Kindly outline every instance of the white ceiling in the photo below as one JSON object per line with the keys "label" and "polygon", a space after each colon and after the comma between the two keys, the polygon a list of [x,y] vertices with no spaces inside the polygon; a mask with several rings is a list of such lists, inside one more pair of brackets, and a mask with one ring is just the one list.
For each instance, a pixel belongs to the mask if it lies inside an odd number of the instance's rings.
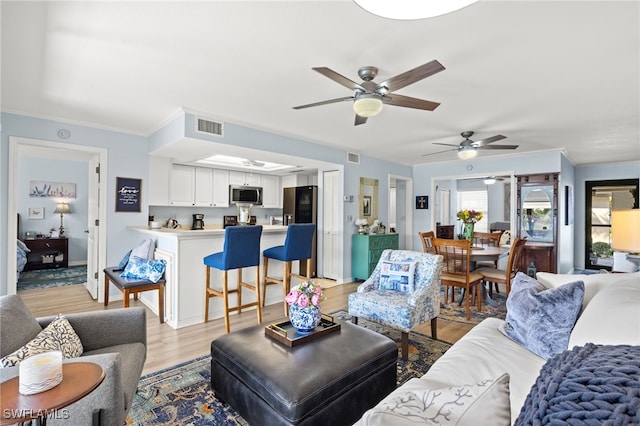
{"label": "white ceiling", "polygon": [[[640,159],[640,4],[636,1],[481,1],[464,9],[441,17],[412,21],[394,21],[369,14],[349,0],[297,1],[115,2],[2,2],[2,111],[132,132],[147,135],[160,127],[182,107],[213,118],[406,164],[416,164],[455,159],[454,151],[426,157],[422,155],[447,149],[432,142],[459,144],[461,131],[475,130],[474,140],[503,133],[508,138],[495,144],[519,144],[517,151],[481,151],[481,156],[561,149],[575,165]],[[348,89],[310,69],[324,65],[357,82],[357,68],[368,64],[379,67],[378,82],[435,59],[439,60],[447,70],[401,89],[397,93],[442,103],[434,112],[385,105],[381,114],[356,127],[351,103],[346,102],[293,111],[292,106],[351,95]]]}

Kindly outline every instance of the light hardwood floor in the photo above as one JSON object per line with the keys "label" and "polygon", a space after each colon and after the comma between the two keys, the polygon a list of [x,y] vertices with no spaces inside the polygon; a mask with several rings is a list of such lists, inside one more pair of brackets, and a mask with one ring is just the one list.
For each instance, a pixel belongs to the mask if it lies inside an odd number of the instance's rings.
{"label": "light hardwood floor", "polygon": [[[209,353],[211,341],[224,333],[224,322],[222,318],[176,330],[165,324],[160,324],[156,315],[141,302],[131,300],[131,306],[144,306],[147,312],[147,332],[148,346],[147,359],[142,373],[145,374],[171,366]],[[18,293],[36,317],[121,308],[122,301],[113,301],[106,307],[92,299],[82,284],[48,289],[23,291]],[[325,294],[327,298],[322,305],[324,312],[332,312],[342,309],[347,309],[347,296],[356,289],[358,282],[334,286],[326,289]],[[472,326],[440,319],[438,323],[438,339],[454,343],[470,330]],[[240,314],[231,316],[231,331],[257,324],[255,310],[249,310]],[[285,319],[282,304],[275,304],[263,307],[263,324]],[[428,322],[415,329],[421,333],[430,336],[430,323]]]}

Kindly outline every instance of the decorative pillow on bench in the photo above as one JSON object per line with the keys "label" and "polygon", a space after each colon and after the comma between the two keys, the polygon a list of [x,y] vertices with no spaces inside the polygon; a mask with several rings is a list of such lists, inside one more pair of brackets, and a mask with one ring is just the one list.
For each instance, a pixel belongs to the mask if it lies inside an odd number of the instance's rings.
{"label": "decorative pillow on bench", "polygon": [[166,268],[166,260],[144,259],[131,255],[127,264],[124,270],[120,275],[123,278],[146,280],[156,283],[162,278]]}

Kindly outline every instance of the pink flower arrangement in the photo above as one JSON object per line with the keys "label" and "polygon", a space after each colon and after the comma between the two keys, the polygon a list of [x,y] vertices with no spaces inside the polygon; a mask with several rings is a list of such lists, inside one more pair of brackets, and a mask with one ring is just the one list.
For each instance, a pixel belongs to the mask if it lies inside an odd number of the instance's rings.
{"label": "pink flower arrangement", "polygon": [[301,308],[306,308],[310,306],[319,307],[321,302],[324,298],[323,291],[319,286],[315,286],[311,280],[307,280],[292,288],[285,298],[285,301],[290,305],[296,304]]}

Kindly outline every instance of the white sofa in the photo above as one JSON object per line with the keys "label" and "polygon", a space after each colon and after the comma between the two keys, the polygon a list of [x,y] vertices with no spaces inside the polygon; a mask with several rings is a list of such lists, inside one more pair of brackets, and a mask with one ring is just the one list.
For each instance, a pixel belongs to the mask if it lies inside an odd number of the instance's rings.
{"label": "white sofa", "polygon": [[[543,365],[545,360],[516,343],[498,330],[505,321],[495,318],[489,318],[484,320],[451,347],[430,369],[423,377],[412,379],[394,391],[359,420],[359,425],[403,424],[403,420],[383,414],[390,407],[411,392],[426,401],[426,391],[480,383],[488,379],[497,379],[505,373],[509,375],[508,393],[510,405],[510,423],[514,423]],[[547,273],[538,273],[536,279],[547,288],[554,288],[566,283],[581,280],[586,284],[582,309],[570,336],[568,349],[588,343],[615,345],[640,345],[640,273],[577,275],[559,275]],[[466,419],[454,424],[485,424],[478,415],[497,415],[499,402],[494,399],[480,401],[484,406],[468,410]],[[504,415],[501,422],[496,419],[491,424],[507,423],[509,415]],[[509,412],[506,406],[504,411]]]}

